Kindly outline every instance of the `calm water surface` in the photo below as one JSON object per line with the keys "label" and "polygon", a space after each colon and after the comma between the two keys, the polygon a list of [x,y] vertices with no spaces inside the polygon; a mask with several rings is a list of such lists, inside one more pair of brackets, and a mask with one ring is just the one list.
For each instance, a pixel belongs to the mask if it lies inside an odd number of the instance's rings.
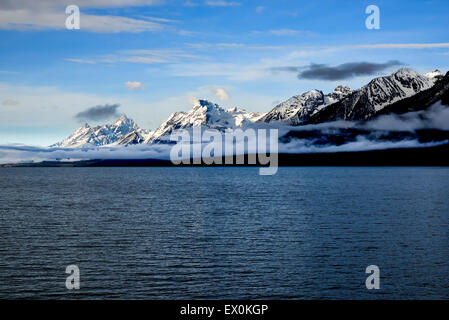
{"label": "calm water surface", "polygon": [[[217,299],[268,299],[272,298],[299,299],[321,298],[342,299],[366,299],[449,298],[449,168],[295,168],[280,168],[276,176],[259,176],[257,168],[0,168],[0,298],[58,298]],[[65,267],[71,264],[77,264],[81,271],[81,289],[75,292],[65,289]],[[365,268],[372,264],[378,265],[381,272],[381,290],[369,292],[365,287]]]}

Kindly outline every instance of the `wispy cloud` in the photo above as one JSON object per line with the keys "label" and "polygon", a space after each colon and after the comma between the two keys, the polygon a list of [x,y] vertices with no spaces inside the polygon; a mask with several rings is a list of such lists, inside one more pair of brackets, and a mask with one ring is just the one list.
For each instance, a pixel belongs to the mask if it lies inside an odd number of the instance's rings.
{"label": "wispy cloud", "polygon": [[385,43],[381,44],[367,44],[355,45],[351,46],[352,48],[359,49],[415,49],[438,48],[449,48],[449,43]]}
{"label": "wispy cloud", "polygon": [[[121,7],[140,6],[150,6],[163,4],[164,0],[77,0],[75,4],[80,7],[81,13],[80,19],[81,31],[97,32],[102,33],[112,33],[125,32],[136,33],[150,31],[158,31],[165,30],[166,24],[174,21],[168,19],[151,17],[134,18],[116,15],[101,15],[89,14],[86,10],[99,8],[104,9]],[[60,30],[65,29],[65,21],[67,17],[64,8],[69,4],[64,0],[42,0],[38,1],[30,0],[4,0],[0,2],[0,29],[7,30],[44,30],[49,29]]]}
{"label": "wispy cloud", "polygon": [[233,1],[215,0],[208,0],[210,1],[206,1],[203,3],[207,6],[216,7],[231,7],[240,6],[241,4],[242,3]]}
{"label": "wispy cloud", "polygon": [[[44,30],[48,29],[61,30],[65,30],[65,20],[66,16],[57,11],[35,11],[28,9],[20,9],[16,10],[0,10],[0,29],[9,30],[19,30],[23,31],[32,30]],[[87,31],[101,33],[117,33],[122,32],[137,33],[150,31],[152,32],[165,30],[166,26],[161,23],[151,21],[120,16],[102,15],[96,15],[82,14],[80,21],[80,31]]]}
{"label": "wispy cloud", "polygon": [[285,28],[281,28],[283,29],[273,29],[265,31],[259,31],[257,30],[253,31],[253,34],[266,34],[276,36],[311,36],[317,34],[313,32],[305,30],[301,30]]}
{"label": "wispy cloud", "polygon": [[[76,0],[74,4],[81,7],[90,8],[104,8],[119,7],[142,6],[151,6],[164,4],[165,0]],[[59,8],[68,6],[68,1],[64,0],[38,0],[40,1],[32,0],[2,0],[0,3],[0,9],[34,8],[41,8],[45,9],[52,8]]]}
{"label": "wispy cloud", "polygon": [[[144,56],[130,56],[132,57],[127,57],[117,61],[136,63],[150,64],[157,63],[167,63],[168,61],[161,58],[152,57]],[[111,63],[115,61],[113,60],[103,60],[106,62],[110,62]]]}
{"label": "wispy cloud", "polygon": [[[203,59],[204,56],[195,55],[185,51],[176,49],[135,49],[131,50],[125,50],[108,55],[84,61],[90,61],[94,63],[127,63],[153,64],[168,63],[178,63],[186,59]],[[65,59],[67,60],[81,63],[80,59]]]}
{"label": "wispy cloud", "polygon": [[80,59],[74,58],[69,58],[64,60],[77,63],[86,64],[95,64],[95,61],[91,60]]}
{"label": "wispy cloud", "polygon": [[188,7],[196,7],[200,5],[198,2],[187,0],[189,1],[185,1],[183,4],[183,6]]}
{"label": "wispy cloud", "polygon": [[238,49],[259,50],[282,50],[295,48],[293,46],[283,45],[259,45],[255,44],[235,43],[191,43],[186,45],[195,49],[203,50],[216,49],[222,50],[231,49]]}

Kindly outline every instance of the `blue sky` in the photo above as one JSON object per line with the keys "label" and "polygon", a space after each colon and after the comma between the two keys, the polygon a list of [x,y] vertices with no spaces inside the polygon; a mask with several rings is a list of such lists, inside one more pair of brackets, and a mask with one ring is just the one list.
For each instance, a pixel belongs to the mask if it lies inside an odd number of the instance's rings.
{"label": "blue sky", "polygon": [[[173,112],[190,109],[192,98],[208,98],[227,108],[237,106],[252,111],[268,111],[278,102],[311,89],[330,91],[341,83],[357,89],[367,83],[372,77],[392,73],[397,67],[388,68],[378,74],[335,81],[299,80],[296,73],[274,72],[273,69],[287,66],[302,67],[315,63],[333,66],[350,62],[384,63],[394,59],[422,73],[438,68],[445,73],[449,68],[449,32],[447,26],[449,4],[448,0],[422,1],[297,1],[277,0],[228,1],[114,0],[45,0],[41,1],[21,0],[4,0],[0,5],[0,144],[17,143],[48,145],[64,138],[81,125],[75,115],[93,106],[120,103],[119,112],[134,118],[142,128],[154,129]],[[70,4],[79,5],[81,30],[66,30],[65,25],[65,7]],[[370,30],[365,27],[365,8],[372,4],[380,7],[380,30]],[[227,94],[217,95],[218,88]]]}

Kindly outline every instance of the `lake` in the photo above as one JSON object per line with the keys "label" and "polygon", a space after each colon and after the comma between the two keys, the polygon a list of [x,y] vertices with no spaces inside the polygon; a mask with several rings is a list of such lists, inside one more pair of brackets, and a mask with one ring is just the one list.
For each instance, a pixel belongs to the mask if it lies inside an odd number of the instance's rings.
{"label": "lake", "polygon": [[[449,168],[395,167],[281,167],[275,176],[259,176],[257,168],[170,167],[166,168],[0,168],[0,298],[75,299],[79,298],[164,299],[449,299]],[[65,288],[66,266],[73,264],[80,268],[80,290],[69,290]],[[376,264],[380,269],[380,290],[367,290],[365,268]]]}

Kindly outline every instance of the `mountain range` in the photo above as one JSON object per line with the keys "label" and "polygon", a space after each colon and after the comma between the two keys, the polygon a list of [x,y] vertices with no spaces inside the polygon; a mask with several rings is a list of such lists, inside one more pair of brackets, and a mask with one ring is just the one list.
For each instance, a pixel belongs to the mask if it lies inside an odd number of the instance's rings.
{"label": "mountain range", "polygon": [[331,92],[326,94],[316,89],[295,96],[276,106],[270,111],[265,113],[249,112],[239,108],[225,109],[214,103],[206,100],[197,100],[192,109],[186,112],[177,112],[173,114],[154,131],[142,129],[135,122],[124,115],[112,124],[91,127],[86,123],[66,139],[51,146],[53,147],[74,148],[85,146],[125,145],[161,142],[168,139],[171,133],[175,130],[201,126],[222,131],[231,129],[255,126],[261,124],[298,126],[310,124],[316,124],[338,120],[357,121],[368,120],[387,113],[402,113],[424,109],[440,100],[444,103],[449,104],[448,92],[449,88],[449,71],[445,76],[438,70],[422,75],[409,68],[402,68],[388,76],[375,78],[362,88],[355,90],[340,85]]}

